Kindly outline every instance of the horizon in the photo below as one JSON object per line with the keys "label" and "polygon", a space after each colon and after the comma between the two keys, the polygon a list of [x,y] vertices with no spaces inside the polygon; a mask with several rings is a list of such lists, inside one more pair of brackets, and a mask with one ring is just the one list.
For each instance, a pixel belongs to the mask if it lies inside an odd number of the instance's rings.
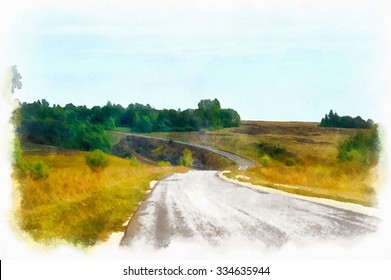
{"label": "horizon", "polygon": [[[49,103],[49,107],[53,107],[58,105],[63,108],[67,105],[71,104],[77,107],[82,106],[86,106],[88,110],[96,106],[103,107],[110,102],[113,106],[118,105],[122,106],[125,110],[130,104],[137,104],[145,106],[149,105],[152,109],[159,110],[173,110],[177,111],[194,110],[198,108],[197,105],[193,107],[187,108],[158,108],[151,104],[132,103],[124,104],[114,103],[109,100],[104,104],[97,104],[90,106],[83,104],[76,104],[72,103],[62,104],[50,103],[50,100],[45,100]],[[241,121],[265,122],[279,122],[284,123],[282,122],[299,123],[303,122],[310,123],[320,123],[321,119],[331,111],[342,117],[343,116],[349,116],[354,118],[357,117],[362,117],[365,121],[372,118],[365,118],[359,115],[355,116],[351,115],[342,115],[332,109],[331,109],[322,115],[319,120],[282,120],[260,119],[243,119],[239,111],[238,112],[241,118]],[[16,98],[16,102],[20,102],[20,104],[26,103],[31,104],[34,102],[41,101],[44,99],[37,100],[30,102],[22,102]],[[230,108],[223,106],[220,107],[223,109],[232,109],[236,111],[235,108]],[[212,100],[216,98],[206,98]],[[220,105],[221,103],[219,99]],[[375,119],[375,123],[377,123]]]}

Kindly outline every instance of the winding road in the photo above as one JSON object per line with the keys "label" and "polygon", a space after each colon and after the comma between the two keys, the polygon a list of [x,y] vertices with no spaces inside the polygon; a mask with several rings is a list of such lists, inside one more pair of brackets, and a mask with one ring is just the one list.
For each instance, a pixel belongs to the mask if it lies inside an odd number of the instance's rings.
{"label": "winding road", "polygon": [[[205,146],[181,141],[174,141],[174,142],[189,146],[190,147],[194,147],[206,150],[220,155],[229,159],[233,161],[238,165],[238,169],[240,170],[244,170],[253,166],[255,164],[250,160],[248,159],[238,155],[225,151],[220,150]],[[133,133],[128,133],[118,132],[112,131],[112,133],[120,134],[120,135],[136,137],[159,140],[168,142],[170,140],[165,138],[154,137],[146,135],[137,134]]]}
{"label": "winding road", "polygon": [[[378,218],[355,212],[287,196],[269,193],[223,180],[218,175],[219,171],[191,171],[184,174],[175,174],[157,183],[155,187],[130,220],[124,236],[121,241],[121,246],[152,246],[157,249],[167,247],[174,242],[186,242],[194,244],[208,244],[214,246],[224,246],[246,242],[252,244],[258,248],[278,248],[290,242],[301,244],[356,238],[375,231],[379,222]],[[246,168],[252,163],[244,159],[237,162],[240,168]],[[205,148],[210,148],[196,145]]]}

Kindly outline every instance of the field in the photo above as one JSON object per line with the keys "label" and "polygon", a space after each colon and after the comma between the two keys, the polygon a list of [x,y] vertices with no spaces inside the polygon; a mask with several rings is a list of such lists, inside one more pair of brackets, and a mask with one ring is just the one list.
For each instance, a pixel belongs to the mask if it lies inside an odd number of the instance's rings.
{"label": "field", "polygon": [[[99,172],[93,172],[86,164],[86,152],[71,150],[50,146],[23,143],[24,159],[27,163],[44,162],[49,168],[43,168],[42,177],[27,176],[21,177],[16,180],[21,199],[16,216],[21,229],[27,232],[36,240],[42,243],[53,244],[63,241],[70,242],[78,246],[91,246],[104,241],[114,232],[124,232],[124,224],[147,195],[150,181],[161,179],[173,173],[188,171],[185,167],[141,163],[132,159],[123,159],[109,155],[109,165]],[[244,121],[240,127],[211,131],[189,132],[153,133],[149,135],[205,145],[232,152],[248,158],[254,162],[254,166],[243,171],[232,168],[226,176],[239,180],[303,195],[327,198],[370,206],[376,206],[376,197],[379,186],[377,177],[379,172],[375,164],[365,164],[355,161],[341,161],[337,159],[339,144],[359,131],[369,134],[368,130],[329,128],[320,128],[317,123],[285,122],[264,122]],[[164,151],[160,142],[151,148],[151,153],[156,154]],[[112,134],[113,144],[119,143],[121,137]]]}
{"label": "field", "polygon": [[341,162],[337,160],[339,143],[360,131],[367,134],[367,131],[356,129],[329,128],[319,127],[317,123],[293,122],[280,122],[244,121],[240,127],[223,129],[214,131],[190,132],[151,133],[150,135],[205,145],[235,153],[254,160],[255,166],[245,171],[232,170],[228,176],[244,181],[279,189],[289,192],[305,195],[335,199],[341,201],[357,203],[367,206],[374,206],[376,202],[376,193],[378,189],[377,180],[378,171],[375,166],[362,164],[358,162]]}
{"label": "field", "polygon": [[33,145],[25,156],[26,162],[44,161],[49,167],[49,177],[37,180],[29,176],[19,179],[17,184],[21,199],[19,208],[16,214],[17,220],[22,230],[26,231],[37,241],[47,244],[52,244],[63,241],[69,242],[82,247],[89,246],[107,240],[112,232],[123,232],[125,228],[123,225],[137,208],[140,202],[146,197],[149,186],[150,180],[159,180],[175,172],[184,172],[188,169],[181,167],[160,167],[138,163],[132,165],[129,160],[109,156],[109,166],[100,172],[92,172],[85,162],[85,152],[76,151]]}

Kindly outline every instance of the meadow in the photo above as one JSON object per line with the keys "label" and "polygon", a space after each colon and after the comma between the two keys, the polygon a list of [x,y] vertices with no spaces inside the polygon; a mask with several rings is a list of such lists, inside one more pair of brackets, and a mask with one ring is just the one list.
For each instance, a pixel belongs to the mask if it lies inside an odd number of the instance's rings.
{"label": "meadow", "polygon": [[200,144],[232,152],[251,159],[254,163],[254,167],[241,171],[233,169],[227,176],[243,181],[270,187],[297,194],[333,199],[341,201],[361,204],[365,206],[375,206],[377,192],[379,188],[378,178],[379,172],[375,164],[366,164],[356,161],[344,161],[338,160],[338,148],[341,143],[358,133],[368,134],[370,130],[360,129],[355,129],[319,127],[319,123],[311,122],[277,122],[255,121],[243,121],[240,127],[198,132],[186,132],[150,133],[150,135]]}
{"label": "meadow", "polygon": [[167,166],[162,167],[132,162],[128,159],[123,159],[108,155],[109,163],[107,167],[98,172],[93,172],[86,164],[86,152],[68,150],[38,145],[33,145],[34,149],[30,147],[24,157],[27,162],[45,162],[49,168],[47,178],[36,179],[31,176],[26,176],[18,179],[16,184],[20,194],[20,204],[16,213],[16,219],[21,229],[25,231],[35,240],[45,244],[54,244],[65,241],[81,247],[91,246],[108,239],[113,232],[123,232],[125,228],[124,224],[135,211],[140,202],[144,200],[150,188],[150,181],[159,180],[171,174],[178,172],[185,172],[188,168]]}

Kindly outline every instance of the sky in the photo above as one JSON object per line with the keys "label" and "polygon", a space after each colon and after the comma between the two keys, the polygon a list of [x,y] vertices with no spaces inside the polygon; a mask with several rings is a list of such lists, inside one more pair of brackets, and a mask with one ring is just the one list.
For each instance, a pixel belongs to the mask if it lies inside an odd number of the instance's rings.
{"label": "sky", "polygon": [[157,109],[168,108],[178,109],[195,108],[200,100],[218,98],[223,107],[236,109],[243,119],[262,120],[319,121],[331,109],[341,115],[360,116],[377,120],[381,117],[381,108],[386,95],[389,70],[387,66],[387,31],[380,6],[365,5],[366,1],[358,1],[356,5],[332,4],[315,5],[313,1],[275,1],[280,4],[271,4],[267,1],[217,1],[212,4],[207,1],[149,1],[87,1],[83,4],[70,2],[67,6],[58,1],[44,2],[17,9],[7,36],[6,58],[10,65],[16,65],[22,77],[23,88],[14,95],[21,101],[31,102],[40,99],[46,99],[50,104],[103,105],[108,101],[126,106],[130,103],[149,104]]}

